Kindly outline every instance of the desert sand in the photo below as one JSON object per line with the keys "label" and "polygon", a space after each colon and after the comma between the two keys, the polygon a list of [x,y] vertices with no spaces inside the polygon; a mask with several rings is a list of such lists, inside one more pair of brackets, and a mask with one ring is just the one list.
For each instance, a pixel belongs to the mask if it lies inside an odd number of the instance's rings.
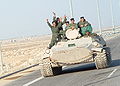
{"label": "desert sand", "polygon": [[4,69],[2,74],[0,75],[3,75],[7,73],[13,72],[14,71],[19,70],[21,69],[29,66],[40,62],[41,58],[41,55],[42,57],[44,51],[48,45],[50,41],[51,37],[50,35],[48,36],[44,36],[34,37],[30,37],[26,39],[17,39],[3,40],[2,42],[1,49],[2,55],[3,69]]}

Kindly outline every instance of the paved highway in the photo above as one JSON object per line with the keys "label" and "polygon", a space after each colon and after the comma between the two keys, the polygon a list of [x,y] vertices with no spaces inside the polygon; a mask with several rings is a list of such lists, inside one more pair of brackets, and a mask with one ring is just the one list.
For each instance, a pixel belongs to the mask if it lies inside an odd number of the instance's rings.
{"label": "paved highway", "polygon": [[112,58],[113,60],[110,68],[102,69],[98,70],[96,69],[94,64],[93,63],[89,64],[86,64],[76,65],[64,68],[62,74],[52,77],[48,77],[46,78],[42,77],[39,70],[37,70],[29,74],[30,75],[23,76],[8,84],[5,86],[120,86],[119,83],[120,85],[120,37],[107,41],[108,46],[112,49],[111,50]]}

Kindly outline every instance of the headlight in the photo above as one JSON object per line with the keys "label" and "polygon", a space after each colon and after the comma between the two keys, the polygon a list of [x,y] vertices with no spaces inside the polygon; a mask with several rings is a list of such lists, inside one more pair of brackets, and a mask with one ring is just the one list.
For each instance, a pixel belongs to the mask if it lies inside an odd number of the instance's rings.
{"label": "headlight", "polygon": [[47,54],[51,53],[50,52],[50,50],[48,49],[44,52]]}
{"label": "headlight", "polygon": [[96,42],[91,43],[95,46],[98,46],[98,43]]}
{"label": "headlight", "polygon": [[44,54],[43,59],[49,57],[50,57],[50,50],[48,49],[46,50],[45,50]]}
{"label": "headlight", "polygon": [[96,47],[100,45],[98,44],[100,43],[96,42],[91,43]]}

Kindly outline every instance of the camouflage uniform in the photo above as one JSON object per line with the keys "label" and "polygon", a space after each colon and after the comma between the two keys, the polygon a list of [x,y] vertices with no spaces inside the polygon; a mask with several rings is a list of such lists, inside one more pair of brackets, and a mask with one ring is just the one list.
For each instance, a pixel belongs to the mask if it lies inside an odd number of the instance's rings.
{"label": "camouflage uniform", "polygon": [[76,29],[78,29],[78,27],[76,23],[72,24],[73,23],[69,24],[70,25],[65,28],[67,29],[71,29],[73,27]]}
{"label": "camouflage uniform", "polygon": [[[92,29],[91,24],[87,21],[83,21],[85,22],[79,22],[77,23],[78,27],[79,28],[80,28],[79,32],[82,36],[87,34],[85,33],[88,32],[92,33]],[[80,26],[83,25],[83,27]],[[88,26],[85,26],[86,25]]]}
{"label": "camouflage uniform", "polygon": [[47,23],[51,29],[52,33],[52,36],[51,43],[50,43],[48,48],[50,49],[59,41],[57,40],[59,36],[59,29],[62,25],[62,22],[61,22],[55,27],[51,26],[51,25],[48,21]]}
{"label": "camouflage uniform", "polygon": [[[63,38],[64,40],[64,31],[62,25],[65,24],[66,20],[67,21],[66,17],[62,23],[61,27],[58,28],[59,30],[58,34],[59,32],[58,41],[59,41]],[[57,21],[57,19],[54,15],[53,20],[53,21]],[[61,22],[56,22],[59,24]]]}

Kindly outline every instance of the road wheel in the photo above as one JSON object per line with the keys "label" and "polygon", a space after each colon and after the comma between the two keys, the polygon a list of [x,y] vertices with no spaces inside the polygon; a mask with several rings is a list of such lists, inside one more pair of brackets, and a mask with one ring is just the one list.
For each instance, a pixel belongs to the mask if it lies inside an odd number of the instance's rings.
{"label": "road wheel", "polygon": [[105,48],[105,50],[104,48],[102,52],[97,52],[96,56],[95,57],[95,64],[97,69],[101,69],[106,68],[110,65],[111,61],[111,57],[110,52],[109,53],[107,48]]}
{"label": "road wheel", "polygon": [[62,71],[62,67],[56,67],[52,68],[53,72],[54,75],[57,75],[61,73]]}
{"label": "road wheel", "polygon": [[109,67],[112,61],[111,55],[111,51],[109,47],[105,48],[105,49],[108,62]]}
{"label": "road wheel", "polygon": [[53,76],[53,72],[52,67],[50,61],[50,59],[48,58],[46,58],[42,60],[43,65],[42,65],[41,69],[41,73],[44,77]]}

